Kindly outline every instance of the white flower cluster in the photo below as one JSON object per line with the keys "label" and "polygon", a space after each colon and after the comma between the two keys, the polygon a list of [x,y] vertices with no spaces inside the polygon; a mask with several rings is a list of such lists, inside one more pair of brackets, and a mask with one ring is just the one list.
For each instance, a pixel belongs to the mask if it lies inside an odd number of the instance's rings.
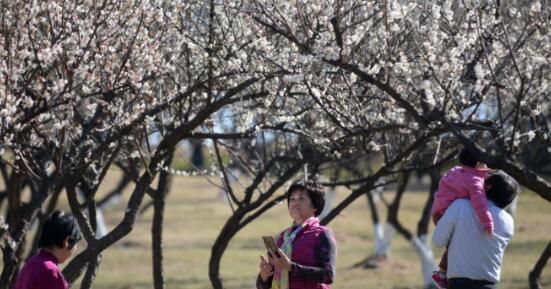
{"label": "white flower cluster", "polygon": [[[99,146],[104,145],[110,153],[116,149],[115,143],[144,147],[147,140],[160,140],[164,134],[197,118],[208,119],[222,110],[228,128],[237,131],[278,127],[289,144],[306,140],[326,152],[345,154],[344,148],[366,135],[365,148],[378,150],[388,145],[381,131],[408,135],[426,127],[415,115],[441,112],[451,121],[496,120],[511,113],[518,103],[522,111],[521,118],[548,113],[550,43],[548,35],[541,29],[545,23],[541,5],[536,2],[523,6],[517,1],[507,3],[500,9],[474,1],[431,3],[392,0],[383,2],[333,1],[265,1],[217,2],[212,12],[207,2],[133,1],[76,2],[61,1],[12,1],[5,6],[7,29],[13,35],[8,46],[7,38],[0,38],[0,69],[5,76],[0,83],[0,143],[10,145],[16,142],[36,152],[50,153],[47,148],[60,149],[70,159],[93,159]],[[134,149],[123,149],[121,154],[131,155]],[[184,175],[193,172],[173,172]]]}

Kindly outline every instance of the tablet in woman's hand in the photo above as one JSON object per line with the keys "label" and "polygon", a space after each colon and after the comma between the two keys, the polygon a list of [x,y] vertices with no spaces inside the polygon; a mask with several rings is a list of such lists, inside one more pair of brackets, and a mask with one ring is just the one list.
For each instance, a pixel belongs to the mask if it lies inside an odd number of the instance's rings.
{"label": "tablet in woman's hand", "polygon": [[272,236],[263,236],[262,238],[269,254],[271,253],[275,254],[279,259],[280,255],[278,252],[278,248],[274,239]]}

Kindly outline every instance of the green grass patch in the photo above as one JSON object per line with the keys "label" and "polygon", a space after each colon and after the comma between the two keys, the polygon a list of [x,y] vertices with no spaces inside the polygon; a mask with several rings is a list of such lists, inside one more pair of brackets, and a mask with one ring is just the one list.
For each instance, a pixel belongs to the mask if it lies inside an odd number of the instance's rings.
{"label": "green grass patch", "polygon": [[[200,177],[176,177],[166,205],[164,241],[165,270],[167,289],[202,289],[211,288],[208,276],[208,265],[211,247],[220,230],[231,213],[228,203],[220,199],[218,189]],[[396,232],[392,244],[391,257],[376,269],[350,269],[353,264],[372,254],[374,245],[371,219],[365,196],[361,197],[330,224],[336,234],[338,242],[338,259],[336,280],[332,288],[337,289],[371,288],[376,289],[422,289],[422,283],[419,259],[409,243]],[[528,289],[527,275],[551,237],[549,222],[551,204],[533,193],[525,191],[521,196],[517,214],[515,236],[505,255],[500,289]],[[94,285],[95,289],[125,289],[152,288],[151,251],[151,210],[140,216],[132,232],[117,244],[104,252],[102,262]],[[265,253],[260,236],[277,234],[291,223],[285,203],[281,203],[242,230],[231,242],[222,260],[221,273],[225,287],[230,289],[245,288],[254,288],[258,271],[259,255]],[[399,217],[408,229],[414,232],[427,196],[425,192],[406,192]],[[117,205],[106,209],[105,214],[109,227],[113,228],[122,218],[126,202],[122,201]],[[108,175],[107,183],[102,188],[102,192],[107,191],[117,183],[118,172],[114,171]],[[551,286],[551,264],[542,273],[542,284]],[[346,197],[348,191],[337,192],[337,201]],[[382,220],[386,218],[385,206],[380,203]],[[384,195],[389,201],[394,195],[390,192]],[[435,250],[435,258],[440,258],[441,250]]]}

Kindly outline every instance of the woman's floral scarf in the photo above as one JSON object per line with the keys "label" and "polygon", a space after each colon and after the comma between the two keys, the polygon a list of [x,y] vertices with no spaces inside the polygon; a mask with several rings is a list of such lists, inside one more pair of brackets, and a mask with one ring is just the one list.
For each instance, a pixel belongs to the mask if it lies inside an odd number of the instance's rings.
{"label": "woman's floral scarf", "polygon": [[[283,243],[280,248],[291,260],[292,252],[293,242],[297,235],[303,228],[317,220],[315,217],[311,217],[302,224],[293,230],[294,225],[286,229],[283,235]],[[289,289],[289,271],[275,268],[275,270],[271,288],[274,289]]]}

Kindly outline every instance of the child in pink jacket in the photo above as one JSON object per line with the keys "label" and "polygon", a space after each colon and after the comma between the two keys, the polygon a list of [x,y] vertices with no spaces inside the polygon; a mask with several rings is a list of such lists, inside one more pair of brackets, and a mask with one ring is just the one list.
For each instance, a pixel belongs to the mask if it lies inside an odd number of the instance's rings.
{"label": "child in pink jacket", "polygon": [[[443,215],[445,211],[455,199],[465,198],[469,199],[479,220],[485,231],[489,236],[493,236],[493,221],[490,213],[488,209],[487,200],[484,187],[484,181],[491,171],[486,166],[483,162],[480,162],[468,149],[463,148],[460,153],[459,157],[460,165],[450,169],[440,181],[438,190],[434,196],[434,200],[431,212],[435,225]],[[441,271],[436,271],[432,276],[434,280],[440,288],[447,288],[447,281],[446,277],[447,265],[447,249],[443,255],[439,265]]]}

